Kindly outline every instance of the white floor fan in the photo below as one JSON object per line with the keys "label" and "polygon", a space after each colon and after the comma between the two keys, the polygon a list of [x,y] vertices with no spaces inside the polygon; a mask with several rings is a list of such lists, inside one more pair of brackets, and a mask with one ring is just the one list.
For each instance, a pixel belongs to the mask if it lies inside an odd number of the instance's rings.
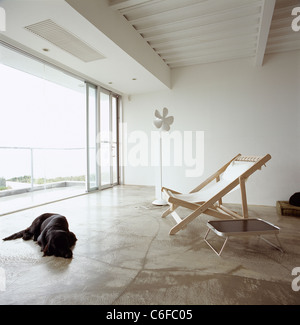
{"label": "white floor fan", "polygon": [[164,206],[162,205],[167,205],[167,202],[162,198],[162,194],[161,190],[162,186],[162,132],[167,132],[170,130],[170,126],[174,121],[174,117],[172,116],[167,116],[168,114],[168,110],[167,108],[163,108],[163,114],[161,115],[158,110],[155,110],[155,118],[153,122],[154,126],[160,131],[159,152],[159,181],[156,185],[156,193],[160,193],[159,197],[155,198],[157,199],[152,202],[153,205]]}

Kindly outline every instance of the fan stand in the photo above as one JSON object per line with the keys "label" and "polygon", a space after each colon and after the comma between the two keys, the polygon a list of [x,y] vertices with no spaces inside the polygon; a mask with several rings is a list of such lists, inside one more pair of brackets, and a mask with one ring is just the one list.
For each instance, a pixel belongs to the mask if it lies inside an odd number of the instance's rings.
{"label": "fan stand", "polygon": [[[159,178],[159,182],[158,187],[159,185],[159,190],[161,190],[162,186],[162,141],[161,130],[160,133],[160,147],[159,156],[160,170],[159,168],[160,173]],[[153,205],[160,206],[164,206],[169,204],[162,198],[162,192],[160,191],[160,198],[158,198],[152,202]]]}
{"label": "fan stand", "polygon": [[168,204],[165,200],[161,199],[157,199],[153,201],[152,204],[158,206],[164,206]]}

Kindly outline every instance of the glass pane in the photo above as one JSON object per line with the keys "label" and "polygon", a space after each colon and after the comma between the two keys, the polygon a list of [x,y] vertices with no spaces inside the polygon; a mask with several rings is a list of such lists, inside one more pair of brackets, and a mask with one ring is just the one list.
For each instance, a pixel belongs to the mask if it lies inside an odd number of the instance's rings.
{"label": "glass pane", "polygon": [[108,94],[101,92],[100,97],[100,136],[101,141],[100,145],[101,151],[101,186],[111,185],[111,159],[110,138],[111,134],[110,133],[110,97]]}
{"label": "glass pane", "polygon": [[119,183],[118,182],[118,157],[117,138],[117,99],[116,97],[112,97],[112,166],[113,180],[113,184]]}
{"label": "glass pane", "polygon": [[[12,190],[19,190],[24,189],[31,188],[31,154],[30,149],[14,148],[10,148],[5,146],[0,148],[0,197],[6,195]],[[22,162],[20,164],[14,162]],[[1,209],[0,212],[1,215]]]}
{"label": "glass pane", "polygon": [[97,180],[97,154],[96,156],[97,148],[96,142],[97,138],[97,113],[96,115],[97,107],[97,91],[96,87],[87,84],[88,88],[88,161],[89,165],[88,172],[88,190],[94,189],[98,187]]}
{"label": "glass pane", "polygon": [[[0,195],[3,199],[0,204],[0,213],[11,211],[74,195],[84,191],[86,168],[85,150],[86,142],[86,126],[85,122],[86,102],[85,86],[83,82],[60,71],[26,56],[0,45],[0,87],[1,91],[0,102]],[[8,202],[5,197],[15,194],[21,194],[27,197],[13,198],[13,204]],[[43,189],[44,191],[35,191],[34,196],[29,196],[27,192],[34,189]]]}

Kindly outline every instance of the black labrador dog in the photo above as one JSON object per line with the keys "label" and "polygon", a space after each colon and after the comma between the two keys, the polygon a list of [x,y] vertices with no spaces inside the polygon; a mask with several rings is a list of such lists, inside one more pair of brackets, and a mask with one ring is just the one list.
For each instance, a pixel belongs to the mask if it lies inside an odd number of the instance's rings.
{"label": "black labrador dog", "polygon": [[3,239],[4,241],[11,240],[19,238],[23,238],[25,240],[30,240],[33,236],[33,240],[38,242],[44,254],[43,256],[51,256],[53,255],[57,257],[72,258],[73,254],[71,248],[76,243],[77,239],[74,233],[69,231],[69,228],[67,220],[65,217],[59,214],[45,213],[36,218],[32,223],[31,226],[23,230]]}

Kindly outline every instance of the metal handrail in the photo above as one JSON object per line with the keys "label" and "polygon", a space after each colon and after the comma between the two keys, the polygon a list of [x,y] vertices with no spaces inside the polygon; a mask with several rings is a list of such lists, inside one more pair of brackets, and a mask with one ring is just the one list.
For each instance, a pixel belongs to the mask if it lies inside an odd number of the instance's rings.
{"label": "metal handrail", "polygon": [[[33,147],[27,146],[29,147],[21,146],[0,146],[0,150],[2,149],[6,149],[11,150],[9,149],[18,150],[29,150],[30,152],[30,167],[31,187],[30,185],[31,191],[34,187],[34,158],[33,154],[35,150],[58,150],[63,151],[70,150],[68,151],[75,150],[87,150],[87,148],[85,147],[76,147],[72,148],[68,147],[69,148],[61,147]],[[111,148],[112,150],[116,149],[117,144],[113,141]],[[107,140],[103,140],[99,142],[102,143],[109,143],[111,142]],[[97,148],[93,146],[94,147],[89,147],[88,150],[92,150]],[[114,153],[112,157],[115,157]]]}
{"label": "metal handrail", "polygon": [[30,165],[31,169],[30,173],[31,181],[31,189],[35,188],[34,187],[34,178],[33,159],[33,151],[36,150],[78,150],[84,150],[87,148],[83,147],[71,148],[67,148],[43,147],[32,147],[10,146],[0,146],[0,149],[6,149],[25,150],[30,150]]}
{"label": "metal handrail", "polygon": [[86,149],[85,147],[71,148],[62,148],[48,147],[50,148],[42,147],[18,147],[4,146],[0,146],[0,149],[23,149],[32,150],[30,149],[37,150],[81,150]]}

